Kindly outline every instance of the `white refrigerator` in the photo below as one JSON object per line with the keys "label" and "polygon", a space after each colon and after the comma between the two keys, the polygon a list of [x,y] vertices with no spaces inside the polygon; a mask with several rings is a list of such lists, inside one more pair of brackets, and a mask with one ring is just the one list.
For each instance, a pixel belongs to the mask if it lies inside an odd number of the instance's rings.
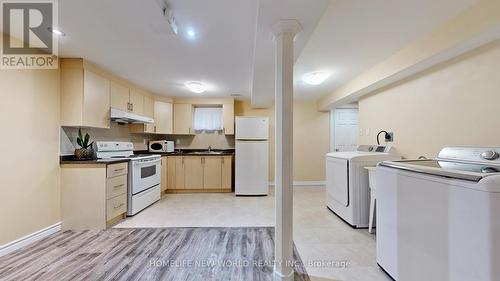
{"label": "white refrigerator", "polygon": [[236,195],[268,195],[269,189],[269,119],[265,117],[236,117],[236,125],[235,140],[236,144],[235,169],[235,191]]}

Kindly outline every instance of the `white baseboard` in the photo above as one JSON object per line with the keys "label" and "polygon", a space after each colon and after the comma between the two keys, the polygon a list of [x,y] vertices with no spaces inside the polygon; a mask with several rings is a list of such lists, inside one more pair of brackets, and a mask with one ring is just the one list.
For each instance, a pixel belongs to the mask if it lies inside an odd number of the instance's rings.
{"label": "white baseboard", "polygon": [[[320,187],[321,186],[325,186],[326,184],[326,182],[324,181],[294,181],[293,184],[293,186],[316,186]],[[269,186],[275,186],[275,182],[269,182]]]}
{"label": "white baseboard", "polygon": [[8,254],[12,252],[44,238],[61,230],[61,221],[55,224],[20,238],[16,240],[0,246],[0,257]]}

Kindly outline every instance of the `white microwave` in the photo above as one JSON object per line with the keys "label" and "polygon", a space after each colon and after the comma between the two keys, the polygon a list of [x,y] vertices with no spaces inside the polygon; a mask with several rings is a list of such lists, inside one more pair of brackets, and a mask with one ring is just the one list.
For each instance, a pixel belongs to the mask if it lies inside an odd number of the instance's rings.
{"label": "white microwave", "polygon": [[174,152],[175,147],[174,146],[174,141],[171,141],[162,140],[158,141],[150,141],[149,144],[149,152],[156,152],[161,153],[170,152]]}

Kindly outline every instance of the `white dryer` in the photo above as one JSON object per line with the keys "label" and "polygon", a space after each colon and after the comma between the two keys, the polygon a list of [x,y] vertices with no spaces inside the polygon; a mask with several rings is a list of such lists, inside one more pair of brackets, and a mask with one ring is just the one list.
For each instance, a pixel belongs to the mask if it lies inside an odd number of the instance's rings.
{"label": "white dryer", "polygon": [[377,165],[380,161],[397,160],[401,158],[395,154],[395,150],[389,146],[377,145],[360,145],[356,151],[348,152],[334,152],[326,154],[326,202],[329,209],[351,226],[357,228],[363,228],[368,227],[369,219],[369,193],[368,172],[364,167]]}

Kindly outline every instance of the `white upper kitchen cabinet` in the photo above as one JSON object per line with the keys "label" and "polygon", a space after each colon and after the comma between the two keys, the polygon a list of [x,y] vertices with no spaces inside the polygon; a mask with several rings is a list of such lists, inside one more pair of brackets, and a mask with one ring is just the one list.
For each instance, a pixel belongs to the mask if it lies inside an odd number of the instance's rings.
{"label": "white upper kitchen cabinet", "polygon": [[130,92],[130,100],[131,110],[128,110],[131,112],[138,115],[145,115],[144,108],[144,95],[139,91],[135,89],[131,89]]}
{"label": "white upper kitchen cabinet", "polygon": [[172,103],[163,102],[155,101],[154,104],[154,109],[155,129],[155,133],[162,134],[173,134],[173,107]]}
{"label": "white upper kitchen cabinet", "polygon": [[61,59],[61,126],[68,126],[89,127],[100,128],[110,128],[110,81],[105,76],[101,75],[98,69],[81,59]]}
{"label": "white upper kitchen cabinet", "polygon": [[223,120],[224,134],[227,135],[234,135],[235,133],[235,129],[234,108],[234,103],[225,103],[227,104],[223,104]]}
{"label": "white upper kitchen cabinet", "polygon": [[174,123],[173,134],[189,135],[194,133],[193,126],[193,104],[174,104],[173,109],[174,113]]}
{"label": "white upper kitchen cabinet", "polygon": [[130,107],[129,90],[129,88],[118,83],[113,81],[111,81],[110,86],[110,97],[111,107],[124,111],[129,111]]}
{"label": "white upper kitchen cabinet", "polygon": [[133,89],[114,81],[111,81],[110,90],[110,101],[111,107],[124,111],[130,112],[138,115],[142,115],[152,117],[147,115],[147,111],[145,103],[145,99],[146,95],[142,94],[139,90]]}

